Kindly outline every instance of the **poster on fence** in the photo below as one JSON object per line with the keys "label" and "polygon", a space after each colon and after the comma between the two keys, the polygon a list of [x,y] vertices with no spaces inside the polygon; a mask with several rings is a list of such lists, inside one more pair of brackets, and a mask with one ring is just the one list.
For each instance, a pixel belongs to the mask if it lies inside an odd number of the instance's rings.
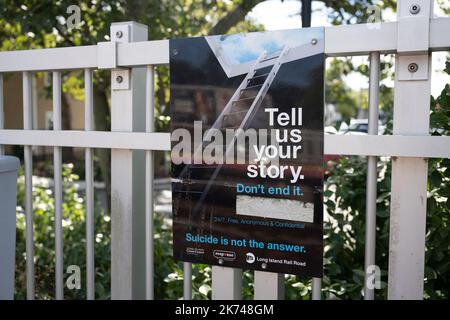
{"label": "poster on fence", "polygon": [[173,227],[174,257],[182,261],[317,277],[322,277],[323,245],[323,197],[324,37],[324,28],[309,28],[278,31],[245,33],[170,40],[170,90]]}

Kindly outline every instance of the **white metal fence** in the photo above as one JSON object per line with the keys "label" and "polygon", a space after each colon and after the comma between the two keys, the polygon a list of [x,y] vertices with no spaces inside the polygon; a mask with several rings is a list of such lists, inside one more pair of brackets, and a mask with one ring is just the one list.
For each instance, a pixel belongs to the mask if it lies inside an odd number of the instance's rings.
{"label": "white metal fence", "polygon": [[[133,22],[115,23],[111,27],[111,41],[89,46],[35,50],[0,52],[0,145],[24,145],[26,236],[27,295],[29,300],[35,298],[32,188],[32,146],[54,146],[56,287],[56,299],[63,299],[62,183],[61,172],[61,147],[85,147],[87,221],[86,225],[87,299],[94,299],[94,259],[93,148],[111,148],[111,211],[112,221],[111,267],[112,299],[153,298],[153,151],[170,149],[169,133],[154,133],[154,66],[169,64],[169,44],[167,40],[147,41],[147,27]],[[429,137],[429,112],[431,52],[450,50],[450,18],[432,18],[433,0],[399,0],[397,21],[368,26],[364,24],[327,27],[325,31],[325,53],[329,56],[370,55],[369,116],[369,136],[325,135],[325,154],[368,156],[365,268],[375,263],[376,210],[376,156],[392,156],[392,191],[391,200],[388,297],[392,299],[421,299],[423,295],[427,184],[427,157],[450,157],[450,137]],[[61,131],[61,71],[84,69],[85,89],[85,131]],[[395,53],[395,86],[393,135],[377,137],[380,54]],[[31,74],[37,71],[53,71],[53,131],[33,130]],[[23,130],[3,130],[3,72],[23,72]],[[93,91],[92,72],[96,69],[111,69],[111,132],[93,132]],[[213,266],[213,299],[239,299],[241,295],[242,270]],[[255,299],[283,299],[284,275],[255,271]],[[184,263],[184,299],[192,297],[191,264]],[[313,278],[313,299],[320,299],[321,281]],[[375,293],[365,285],[364,299],[373,299]]]}

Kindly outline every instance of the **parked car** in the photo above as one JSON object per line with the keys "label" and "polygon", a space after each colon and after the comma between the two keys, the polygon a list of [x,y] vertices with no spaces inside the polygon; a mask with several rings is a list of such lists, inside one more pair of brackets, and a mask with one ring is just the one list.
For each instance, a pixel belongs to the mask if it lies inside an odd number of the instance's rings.
{"label": "parked car", "polygon": [[[368,119],[352,119],[349,126],[348,127],[344,129],[339,131],[340,134],[349,134],[360,135],[364,135],[368,133]],[[384,134],[385,128],[386,127],[379,122],[378,129],[378,134],[380,135]]]}

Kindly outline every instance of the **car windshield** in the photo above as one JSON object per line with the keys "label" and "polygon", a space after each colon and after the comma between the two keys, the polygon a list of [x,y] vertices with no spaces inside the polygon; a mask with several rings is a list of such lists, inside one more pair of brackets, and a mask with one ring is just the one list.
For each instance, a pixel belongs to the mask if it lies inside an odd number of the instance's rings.
{"label": "car windshield", "polygon": [[348,127],[347,131],[356,131],[367,132],[367,124],[361,123],[355,123],[357,124],[353,124]]}

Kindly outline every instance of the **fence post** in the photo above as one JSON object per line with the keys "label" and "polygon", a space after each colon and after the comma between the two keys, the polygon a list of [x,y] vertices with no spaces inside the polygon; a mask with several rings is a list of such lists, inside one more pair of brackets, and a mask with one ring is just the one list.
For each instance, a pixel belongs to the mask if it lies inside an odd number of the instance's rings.
{"label": "fence post", "polygon": [[[427,186],[427,160],[422,158],[406,158],[400,157],[392,161],[392,182],[390,226],[389,265],[388,299],[423,299],[425,241]],[[430,80],[431,56],[428,52],[429,44],[429,26],[432,9],[432,0],[399,0],[397,12],[398,17],[397,46],[394,98],[394,116],[393,133],[397,135],[429,135]]]}
{"label": "fence post", "polygon": [[240,300],[242,296],[242,271],[243,270],[239,269],[217,266],[212,266],[212,298],[215,300]]}
{"label": "fence post", "polygon": [[[145,153],[141,151],[124,150],[112,149],[111,154],[111,232],[112,236],[111,251],[111,299],[145,299],[145,204]],[[113,69],[111,73],[111,131],[145,131],[145,66],[128,69]],[[132,22],[111,24],[111,42],[125,42],[144,41],[148,39],[147,26]],[[107,45],[99,53],[99,62],[104,61],[102,55],[104,54],[114,68],[116,64],[116,45]]]}

